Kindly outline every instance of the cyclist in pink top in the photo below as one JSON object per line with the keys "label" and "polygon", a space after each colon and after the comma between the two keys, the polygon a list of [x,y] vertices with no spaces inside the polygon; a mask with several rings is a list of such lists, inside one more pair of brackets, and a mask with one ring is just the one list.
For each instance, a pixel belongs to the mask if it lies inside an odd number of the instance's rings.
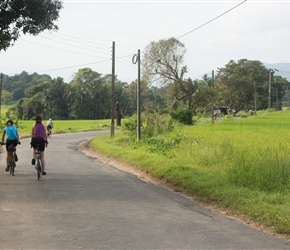
{"label": "cyclist in pink top", "polygon": [[40,146],[40,155],[42,163],[42,175],[46,175],[45,167],[45,163],[44,154],[45,144],[48,143],[47,140],[47,135],[45,126],[42,123],[42,117],[38,115],[35,119],[35,123],[32,128],[31,144],[33,148],[33,157],[31,162],[33,166],[34,164],[35,166],[35,157],[36,145],[39,144]]}

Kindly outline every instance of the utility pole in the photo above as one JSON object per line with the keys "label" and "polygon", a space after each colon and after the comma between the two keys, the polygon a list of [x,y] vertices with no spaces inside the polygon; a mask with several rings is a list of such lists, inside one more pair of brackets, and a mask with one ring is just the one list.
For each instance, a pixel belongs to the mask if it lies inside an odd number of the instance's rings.
{"label": "utility pole", "polygon": [[214,111],[215,97],[215,93],[214,89],[215,91],[214,86],[214,70],[212,70],[212,94],[213,92],[212,97],[212,122],[214,125]]}
{"label": "utility pole", "polygon": [[140,75],[141,77],[140,70],[140,49],[138,49],[138,76],[137,93],[137,141],[140,142],[141,134],[141,113],[140,96]]}
{"label": "utility pole", "polygon": [[270,112],[271,104],[271,77],[272,71],[273,70],[269,69],[269,84],[268,99],[268,112]]}
{"label": "utility pole", "polygon": [[115,136],[114,135],[114,112],[115,102],[114,98],[115,92],[115,43],[113,40],[112,49],[112,80],[111,97],[111,137]]}
{"label": "utility pole", "polygon": [[276,69],[269,69],[269,88],[268,103],[268,112],[270,112],[271,106],[271,79],[272,73],[276,72],[274,71],[280,71]]}
{"label": "utility pole", "polygon": [[135,54],[132,59],[132,63],[134,64],[138,63],[138,75],[137,92],[137,140],[138,144],[140,142],[141,134],[141,113],[140,96],[140,80],[141,76],[140,72],[140,49],[138,49],[138,54]]}

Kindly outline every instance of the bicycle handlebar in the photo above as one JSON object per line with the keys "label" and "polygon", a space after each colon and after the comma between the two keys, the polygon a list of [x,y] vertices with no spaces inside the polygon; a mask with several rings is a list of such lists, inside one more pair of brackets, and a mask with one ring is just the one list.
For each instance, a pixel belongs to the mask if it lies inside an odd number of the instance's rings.
{"label": "bicycle handlebar", "polygon": [[[6,143],[4,143],[0,142],[1,145],[6,145]],[[21,142],[19,140],[17,144],[19,144],[20,146]]]}

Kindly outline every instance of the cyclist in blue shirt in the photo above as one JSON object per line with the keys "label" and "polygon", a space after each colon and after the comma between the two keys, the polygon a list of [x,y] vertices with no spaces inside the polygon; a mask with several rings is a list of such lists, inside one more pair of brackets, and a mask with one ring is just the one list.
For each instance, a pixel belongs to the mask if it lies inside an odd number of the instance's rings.
{"label": "cyclist in blue shirt", "polygon": [[[7,126],[3,129],[2,140],[2,144],[4,144],[4,139],[6,134],[6,149],[7,153],[6,160],[7,166],[5,170],[7,172],[8,172],[10,168],[9,163],[9,158],[8,149],[10,145],[12,145],[16,147],[19,141],[19,137],[18,132],[15,126],[13,126],[13,120],[11,120],[9,119],[6,124]],[[15,161],[18,161],[18,158],[15,152]]]}

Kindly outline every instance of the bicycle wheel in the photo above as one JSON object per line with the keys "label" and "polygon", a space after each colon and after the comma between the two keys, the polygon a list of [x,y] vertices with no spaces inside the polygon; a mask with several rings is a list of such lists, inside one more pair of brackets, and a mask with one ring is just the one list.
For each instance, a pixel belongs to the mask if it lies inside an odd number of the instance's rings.
{"label": "bicycle wheel", "polygon": [[41,176],[41,164],[39,159],[37,159],[37,167],[36,165],[37,174],[38,182],[40,180]]}
{"label": "bicycle wheel", "polygon": [[12,177],[13,175],[14,177],[14,172],[16,164],[15,163],[14,161],[11,165],[10,169]]}
{"label": "bicycle wheel", "polygon": [[13,177],[14,175],[14,171],[15,165],[14,154],[15,153],[11,152],[10,157],[10,173]]}

